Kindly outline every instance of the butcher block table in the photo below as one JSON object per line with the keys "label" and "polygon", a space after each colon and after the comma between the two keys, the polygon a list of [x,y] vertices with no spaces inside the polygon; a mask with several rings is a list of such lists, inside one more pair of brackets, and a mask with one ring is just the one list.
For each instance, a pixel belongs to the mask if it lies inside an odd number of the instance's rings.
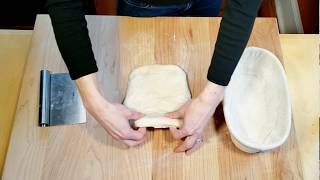
{"label": "butcher block table", "polygon": [[[172,151],[179,141],[173,140],[168,130],[152,130],[147,132],[147,142],[139,147],[127,149],[112,139],[100,125],[88,114],[86,115],[87,123],[78,125],[60,126],[45,128],[38,127],[39,84],[40,70],[45,68],[53,72],[67,72],[66,67],[58,50],[55,40],[50,20],[47,15],[41,15],[37,18],[25,71],[3,175],[3,179],[43,180],[54,179],[60,180],[83,179],[217,179],[303,179],[303,173],[294,125],[287,141],[279,148],[269,152],[254,154],[247,154],[237,149],[231,141],[228,130],[224,122],[222,110],[220,106],[208,126],[205,133],[206,144],[189,157],[182,153],[177,154]],[[114,102],[122,102],[126,92],[128,75],[132,69],[147,64],[177,64],[187,72],[191,94],[196,97],[207,82],[206,77],[218,31],[220,18],[167,17],[153,18],[137,18],[106,16],[87,16],[88,26],[93,48],[99,69],[98,78],[103,93],[108,100]],[[256,46],[270,50],[282,61],[282,56],[276,20],[269,18],[257,18],[248,46]]]}

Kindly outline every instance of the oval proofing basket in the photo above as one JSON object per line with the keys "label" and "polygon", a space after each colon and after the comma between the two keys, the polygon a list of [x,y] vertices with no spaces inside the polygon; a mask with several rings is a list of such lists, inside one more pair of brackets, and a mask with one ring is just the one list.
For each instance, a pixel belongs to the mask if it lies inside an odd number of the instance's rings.
{"label": "oval proofing basket", "polygon": [[291,123],[291,108],[287,83],[285,73],[281,63],[275,55],[269,51],[264,49],[253,47],[246,48],[236,68],[226,89],[223,104],[226,123],[230,132],[233,143],[240,149],[249,153],[254,153],[273,149],[284,143],[290,133]]}

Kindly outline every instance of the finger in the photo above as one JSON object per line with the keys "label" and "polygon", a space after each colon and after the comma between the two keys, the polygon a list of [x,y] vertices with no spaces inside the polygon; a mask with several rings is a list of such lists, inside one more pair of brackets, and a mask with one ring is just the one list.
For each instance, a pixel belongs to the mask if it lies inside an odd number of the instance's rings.
{"label": "finger", "polygon": [[190,149],[186,151],[186,155],[190,155],[201,147],[203,143],[198,143],[196,142],[194,146]]}
{"label": "finger", "polygon": [[190,100],[188,101],[177,110],[173,112],[166,113],[165,116],[172,119],[176,119],[183,118],[187,107],[188,107],[191,102]]}
{"label": "finger", "polygon": [[138,128],[140,129],[136,130],[138,132],[142,134],[143,134],[143,135],[142,139],[138,140],[126,139],[122,140],[124,144],[125,143],[127,146],[131,147],[136,146],[140,144],[144,143],[144,142],[146,138],[144,136],[146,132],[146,128]]}
{"label": "finger", "polygon": [[174,127],[169,127],[169,129],[171,133],[175,140],[176,139],[181,139],[189,135],[187,132],[184,128],[180,129],[179,130]]}
{"label": "finger", "polygon": [[109,135],[116,140],[120,140],[121,139],[119,135],[115,132],[112,131],[112,129],[110,129],[104,126],[101,126],[105,129],[103,130],[106,130]]}
{"label": "finger", "polygon": [[145,128],[139,128],[138,130],[134,130],[130,128],[128,131],[127,136],[126,136],[121,139],[126,140],[131,140],[138,141],[144,138],[144,136],[146,132]]}
{"label": "finger", "polygon": [[121,139],[118,135],[111,131],[108,131],[109,135],[115,139],[116,140],[120,140]]}
{"label": "finger", "polygon": [[119,136],[113,132],[112,131],[108,131],[109,135],[114,138],[112,139],[124,146],[124,148],[129,148],[129,146],[124,142],[122,141],[124,140],[121,140],[120,136]]}
{"label": "finger", "polygon": [[195,136],[188,136],[182,144],[176,148],[175,149],[174,151],[177,152],[184,152],[190,149],[195,145],[197,137]]}
{"label": "finger", "polygon": [[142,118],[144,115],[145,114],[135,111],[131,111],[130,116],[129,114],[128,119],[135,120]]}
{"label": "finger", "polygon": [[122,140],[123,143],[129,147],[132,147],[137,146],[144,143],[146,139],[147,138],[144,138],[138,141],[128,140]]}
{"label": "finger", "polygon": [[144,127],[140,127],[137,131],[143,134],[144,136],[146,133],[146,128]]}

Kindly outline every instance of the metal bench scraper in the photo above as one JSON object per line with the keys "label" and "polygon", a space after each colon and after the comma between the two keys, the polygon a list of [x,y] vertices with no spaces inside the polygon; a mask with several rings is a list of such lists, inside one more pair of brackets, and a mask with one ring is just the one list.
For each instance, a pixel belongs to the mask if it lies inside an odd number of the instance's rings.
{"label": "metal bench scraper", "polygon": [[40,75],[40,86],[39,119],[39,126],[44,127],[60,125],[64,125],[84,123],[86,122],[86,112],[84,107],[79,93],[75,84],[71,79],[68,73],[51,73],[47,70],[41,70]]}

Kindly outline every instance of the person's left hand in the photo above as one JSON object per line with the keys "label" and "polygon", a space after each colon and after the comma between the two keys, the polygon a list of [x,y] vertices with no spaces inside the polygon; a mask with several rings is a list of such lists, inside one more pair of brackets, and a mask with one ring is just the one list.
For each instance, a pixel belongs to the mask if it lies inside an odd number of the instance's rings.
{"label": "person's left hand", "polygon": [[206,87],[200,94],[199,96],[191,100],[186,103],[176,111],[165,114],[167,115],[165,116],[170,118],[175,119],[179,118],[184,119],[183,127],[181,129],[169,128],[171,133],[175,139],[183,139],[184,137],[184,142],[182,144],[175,148],[174,152],[184,152],[188,155],[190,154],[199,148],[203,142],[204,129],[206,128],[209,120],[212,116],[215,110],[218,105],[222,100],[224,95],[224,91],[225,87],[215,84],[211,82],[208,82]]}

